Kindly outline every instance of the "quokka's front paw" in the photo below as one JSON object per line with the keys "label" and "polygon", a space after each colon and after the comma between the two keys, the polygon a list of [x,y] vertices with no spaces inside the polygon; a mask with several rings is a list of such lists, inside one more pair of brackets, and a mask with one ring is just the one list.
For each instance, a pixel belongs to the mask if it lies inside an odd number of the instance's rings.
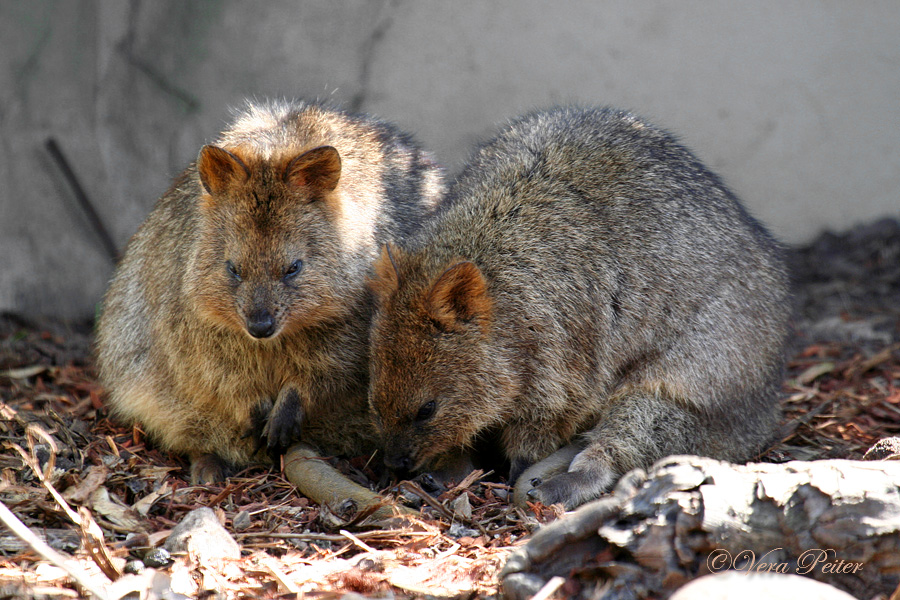
{"label": "quokka's front paw", "polygon": [[267,445],[264,436],[264,432],[274,405],[271,399],[266,398],[260,401],[252,410],[250,416],[250,423],[243,432],[242,439],[250,438],[254,441],[254,446],[252,454],[256,454]]}
{"label": "quokka's front paw", "polygon": [[292,387],[286,387],[280,392],[277,400],[269,413],[261,433],[260,441],[265,444],[268,452],[273,459],[284,454],[291,445],[300,439],[302,425],[304,418],[304,412],[298,391]]}

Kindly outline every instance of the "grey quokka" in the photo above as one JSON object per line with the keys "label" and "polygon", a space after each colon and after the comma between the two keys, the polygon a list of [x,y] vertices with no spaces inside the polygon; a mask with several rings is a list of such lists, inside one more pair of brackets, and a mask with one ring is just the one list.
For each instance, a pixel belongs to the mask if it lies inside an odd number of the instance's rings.
{"label": "grey quokka", "polygon": [[498,432],[514,480],[530,466],[558,451],[564,459],[562,473],[520,483],[531,499],[574,507],[609,490],[621,474],[670,454],[693,453],[737,462],[752,457],[771,438],[780,413],[778,395],[790,309],[788,282],[781,248],[720,180],[669,134],[628,112],[610,109],[555,108],[516,119],[478,149],[450,190],[448,207],[409,240],[385,247],[375,266],[376,311],[371,334],[371,404],[383,436],[388,467],[414,471],[459,458],[485,432]]}

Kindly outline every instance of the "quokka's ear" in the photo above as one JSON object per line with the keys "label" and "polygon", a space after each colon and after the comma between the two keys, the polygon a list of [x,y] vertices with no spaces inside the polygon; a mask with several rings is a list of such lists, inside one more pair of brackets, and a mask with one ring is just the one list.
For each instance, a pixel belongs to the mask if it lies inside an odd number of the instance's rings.
{"label": "quokka's ear", "polygon": [[431,317],[447,331],[457,330],[463,325],[476,319],[481,320],[483,329],[487,327],[493,304],[488,292],[486,278],[474,263],[466,261],[457,263],[450,267],[438,278],[425,298],[426,309]]}
{"label": "quokka's ear", "polygon": [[286,183],[297,186],[308,186],[323,191],[331,191],[337,186],[341,173],[341,159],[339,153],[334,147],[326,145],[311,149],[291,159],[288,163],[283,174],[283,178]]}
{"label": "quokka's ear", "polygon": [[206,145],[201,148],[197,161],[197,169],[202,185],[208,193],[214,196],[223,193],[230,185],[243,183],[249,178],[250,172],[247,166],[237,155],[216,146]]}
{"label": "quokka's ear", "polygon": [[400,280],[399,273],[394,256],[400,254],[400,249],[388,242],[383,246],[379,257],[374,264],[374,275],[369,281],[369,286],[375,295],[377,301],[382,301],[396,291],[399,287]]}

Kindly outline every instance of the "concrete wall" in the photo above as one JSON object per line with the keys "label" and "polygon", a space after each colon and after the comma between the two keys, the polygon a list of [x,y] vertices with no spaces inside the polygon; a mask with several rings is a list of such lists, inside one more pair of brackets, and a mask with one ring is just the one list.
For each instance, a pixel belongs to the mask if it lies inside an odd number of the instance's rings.
{"label": "concrete wall", "polygon": [[58,141],[119,246],[123,246],[170,180],[226,122],[229,110],[247,96],[332,98],[348,107],[377,114],[413,132],[454,170],[472,146],[499,122],[531,108],[564,102],[610,104],[634,109],[680,135],[781,238],[795,243],[825,228],[843,228],[863,220],[900,213],[900,3],[832,0],[682,1],[585,0],[537,1],[334,1],[12,0],[0,3],[0,262],[0,310],[73,316],[91,315],[111,273],[111,263],[43,144],[50,135]]}

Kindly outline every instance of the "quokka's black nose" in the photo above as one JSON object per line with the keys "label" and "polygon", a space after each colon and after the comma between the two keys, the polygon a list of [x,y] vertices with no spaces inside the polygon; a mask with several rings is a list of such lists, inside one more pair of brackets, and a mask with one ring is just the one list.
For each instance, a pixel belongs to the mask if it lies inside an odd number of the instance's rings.
{"label": "quokka's black nose", "polygon": [[386,466],[391,470],[395,472],[406,474],[412,471],[413,461],[409,455],[386,455],[384,461]]}
{"label": "quokka's black nose", "polygon": [[251,336],[260,339],[270,337],[275,331],[276,327],[276,323],[274,318],[269,311],[264,310],[252,314],[247,320],[247,329]]}

